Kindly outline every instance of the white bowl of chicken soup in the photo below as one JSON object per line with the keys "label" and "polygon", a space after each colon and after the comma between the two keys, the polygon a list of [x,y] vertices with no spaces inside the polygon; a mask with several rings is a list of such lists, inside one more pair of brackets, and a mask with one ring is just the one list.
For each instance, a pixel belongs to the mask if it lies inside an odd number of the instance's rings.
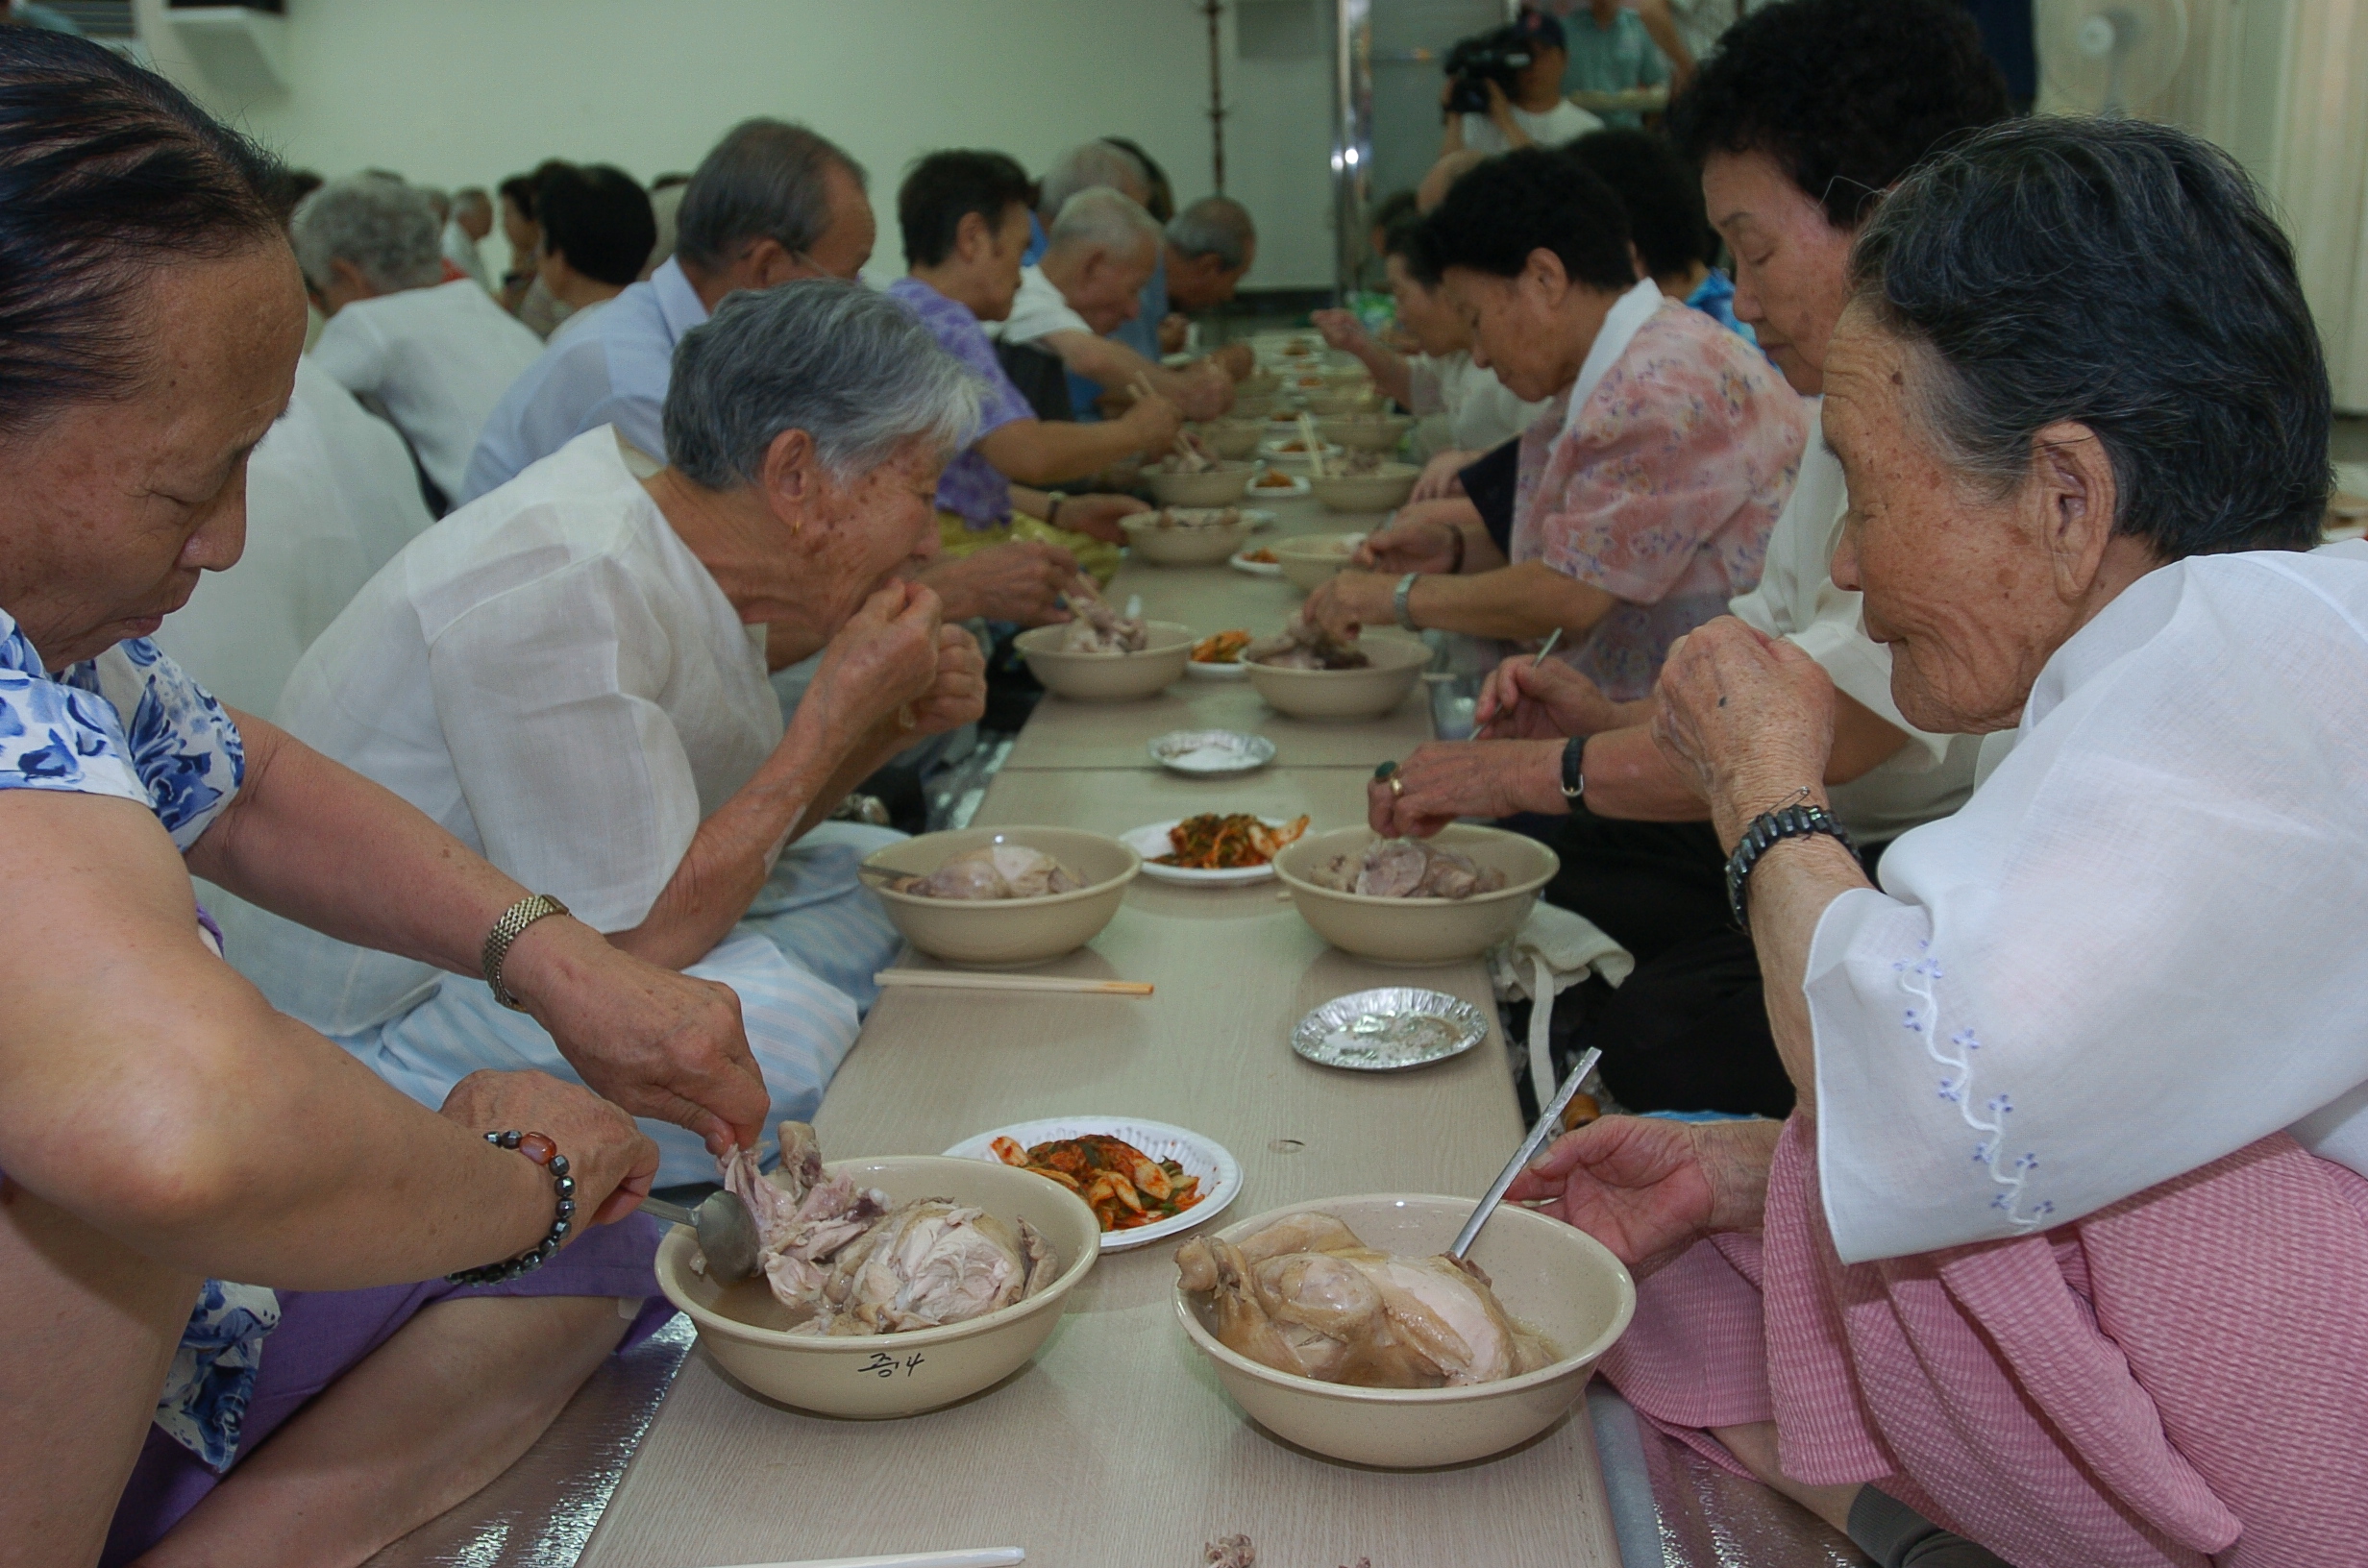
{"label": "white bowl of chicken soup", "polygon": [[1142,867],[1141,856],[1115,837],[1052,825],[939,831],[886,845],[866,858],[866,879],[901,934],[917,950],[950,963],[974,967],[1012,967],[1046,962],[1083,946],[1109,923]]}
{"label": "white bowl of chicken soup", "polygon": [[654,1270],[667,1298],[691,1318],[707,1354],[749,1391],[808,1411],[857,1420],[900,1417],[941,1408],[992,1387],[1026,1364],[1057,1325],[1071,1291],[1099,1257],[1100,1229],[1094,1213],[1080,1198],[1051,1181],[1016,1167],[939,1157],[902,1156],[830,1162],[826,1174],[851,1174],[860,1188],[878,1189],[893,1205],[932,1198],[976,1208],[1013,1233],[1023,1220],[1052,1251],[1050,1282],[1014,1304],[969,1320],[896,1333],[849,1335],[795,1332],[792,1311],[776,1298],[763,1275],[726,1287],[696,1268],[701,1254],[692,1230],[674,1226],[658,1250]]}
{"label": "white bowl of chicken soup", "polygon": [[1544,886],[1560,869],[1555,851],[1523,835],[1476,824],[1456,823],[1427,841],[1382,841],[1367,826],[1306,835],[1274,858],[1275,874],[1304,919],[1336,948],[1387,965],[1434,965],[1474,958],[1519,930]]}
{"label": "white bowl of chicken soup", "polygon": [[1239,503],[1257,472],[1257,464],[1246,460],[1224,459],[1208,468],[1180,473],[1154,465],[1145,469],[1141,477],[1159,504],[1166,506],[1221,506]]}
{"label": "white bowl of chicken soup", "polygon": [[[1371,719],[1394,712],[1418,684],[1433,654],[1429,646],[1415,638],[1390,632],[1371,631],[1359,638],[1355,646],[1369,661],[1363,667],[1339,670],[1290,668],[1253,661],[1246,663],[1247,678],[1270,707],[1300,719]],[[1277,547],[1288,574],[1291,559]]]}
{"label": "white bowl of chicken soup", "polygon": [[1060,625],[1037,627],[1021,633],[1014,641],[1033,674],[1049,691],[1069,699],[1087,701],[1128,700],[1153,697],[1183,676],[1196,635],[1192,628],[1179,623],[1146,621],[1146,648],[1126,652],[1069,652],[1062,649],[1070,627]]}
{"label": "white bowl of chicken soup", "polygon": [[[1511,1449],[1554,1426],[1578,1404],[1596,1362],[1623,1333],[1635,1310],[1635,1286],[1626,1269],[1603,1244],[1554,1218],[1507,1204],[1492,1214],[1469,1252],[1508,1318],[1546,1341],[1552,1360],[1531,1371],[1494,1381],[1429,1387],[1375,1387],[1321,1381],[1279,1370],[1232,1349],[1221,1339],[1217,1295],[1174,1289],[1174,1311],[1187,1338],[1207,1359],[1225,1391],[1245,1413],[1279,1438],[1339,1460],[1393,1468],[1424,1468],[1470,1462]],[[1323,1199],[1278,1209],[1225,1228],[1216,1235],[1235,1244],[1291,1215],[1314,1211],[1338,1216],[1368,1248],[1415,1260],[1443,1254],[1473,1209],[1472,1198],[1417,1194],[1372,1194]]]}

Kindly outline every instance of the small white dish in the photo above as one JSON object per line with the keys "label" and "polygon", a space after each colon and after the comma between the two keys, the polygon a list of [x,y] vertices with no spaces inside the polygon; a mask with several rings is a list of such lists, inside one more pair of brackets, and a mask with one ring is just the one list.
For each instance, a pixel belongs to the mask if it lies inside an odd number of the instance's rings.
{"label": "small white dish", "polygon": [[1209,680],[1242,680],[1247,677],[1247,666],[1237,659],[1231,662],[1192,661],[1187,664],[1187,676]]}
{"label": "small white dish", "polygon": [[1251,552],[1246,550],[1236,552],[1227,563],[1238,571],[1257,576],[1273,577],[1281,576],[1282,569],[1279,561],[1256,561],[1248,558]]}
{"label": "small white dish", "polygon": [[[1245,772],[1266,765],[1275,756],[1274,743],[1263,735],[1228,730],[1173,731],[1150,740],[1147,747],[1154,760],[1171,771],[1200,776]],[[1159,853],[1168,852],[1163,842]]]}
{"label": "small white dish", "polygon": [[[1121,842],[1136,849],[1144,859],[1145,874],[1154,879],[1191,886],[1218,887],[1245,885],[1270,879],[1274,874],[1271,863],[1254,867],[1223,870],[1205,870],[1155,864],[1152,857],[1172,852],[1171,832],[1184,818],[1146,825],[1119,835]],[[1270,826],[1281,827],[1289,824],[1277,819],[1260,819]]]}
{"label": "small white dish", "polygon": [[1009,1138],[1028,1149],[1047,1142],[1096,1135],[1120,1139],[1157,1162],[1172,1160],[1200,1181],[1201,1200],[1183,1213],[1150,1225],[1102,1233],[1101,1251],[1106,1253],[1141,1247],[1190,1229],[1223,1211],[1240,1192],[1243,1183],[1241,1164],[1221,1143],[1181,1127],[1146,1119],[1099,1116],[1046,1118],[995,1129],[964,1140],[945,1151],[948,1157],[999,1164],[991,1147],[997,1138]]}
{"label": "small white dish", "polygon": [[1312,487],[1306,475],[1289,473],[1279,468],[1274,468],[1268,471],[1292,480],[1292,487],[1287,490],[1280,486],[1262,482],[1268,476],[1261,474],[1259,480],[1254,480],[1245,495],[1246,500],[1310,495]]}

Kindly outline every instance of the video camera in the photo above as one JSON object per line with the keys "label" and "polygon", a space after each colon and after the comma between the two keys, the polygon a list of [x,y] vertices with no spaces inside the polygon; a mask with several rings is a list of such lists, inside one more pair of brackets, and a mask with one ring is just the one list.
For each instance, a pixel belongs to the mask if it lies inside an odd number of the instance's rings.
{"label": "video camera", "polygon": [[1535,45],[1517,26],[1510,25],[1458,41],[1448,53],[1443,67],[1452,86],[1443,110],[1448,113],[1488,113],[1490,103],[1485,84],[1493,80],[1508,97],[1514,96],[1517,74],[1528,66],[1535,56]]}

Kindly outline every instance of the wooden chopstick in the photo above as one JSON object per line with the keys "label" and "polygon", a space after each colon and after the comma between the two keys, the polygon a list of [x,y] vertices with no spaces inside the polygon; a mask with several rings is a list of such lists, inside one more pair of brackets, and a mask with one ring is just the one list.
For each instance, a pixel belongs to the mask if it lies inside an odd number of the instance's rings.
{"label": "wooden chopstick", "polygon": [[1054,976],[993,974],[928,970],[891,970],[875,973],[874,982],[883,988],[895,987],[1054,992],[1116,995],[1142,998],[1154,994],[1152,983],[1120,980],[1101,980]]}
{"label": "wooden chopstick", "polygon": [[1311,476],[1316,477],[1328,477],[1328,466],[1322,452],[1313,416],[1304,409],[1298,415],[1298,423],[1307,451]]}

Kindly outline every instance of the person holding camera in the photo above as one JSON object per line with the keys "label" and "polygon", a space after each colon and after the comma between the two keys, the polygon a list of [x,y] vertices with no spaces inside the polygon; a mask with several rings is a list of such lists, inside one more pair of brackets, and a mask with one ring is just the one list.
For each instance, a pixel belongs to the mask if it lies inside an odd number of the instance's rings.
{"label": "person holding camera", "polygon": [[1559,147],[1603,126],[1601,119],[1564,98],[1561,84],[1569,58],[1562,23],[1544,12],[1525,10],[1517,20],[1495,33],[1459,44],[1451,54],[1441,102],[1445,120],[1442,156],[1468,149],[1492,154],[1529,146]]}

